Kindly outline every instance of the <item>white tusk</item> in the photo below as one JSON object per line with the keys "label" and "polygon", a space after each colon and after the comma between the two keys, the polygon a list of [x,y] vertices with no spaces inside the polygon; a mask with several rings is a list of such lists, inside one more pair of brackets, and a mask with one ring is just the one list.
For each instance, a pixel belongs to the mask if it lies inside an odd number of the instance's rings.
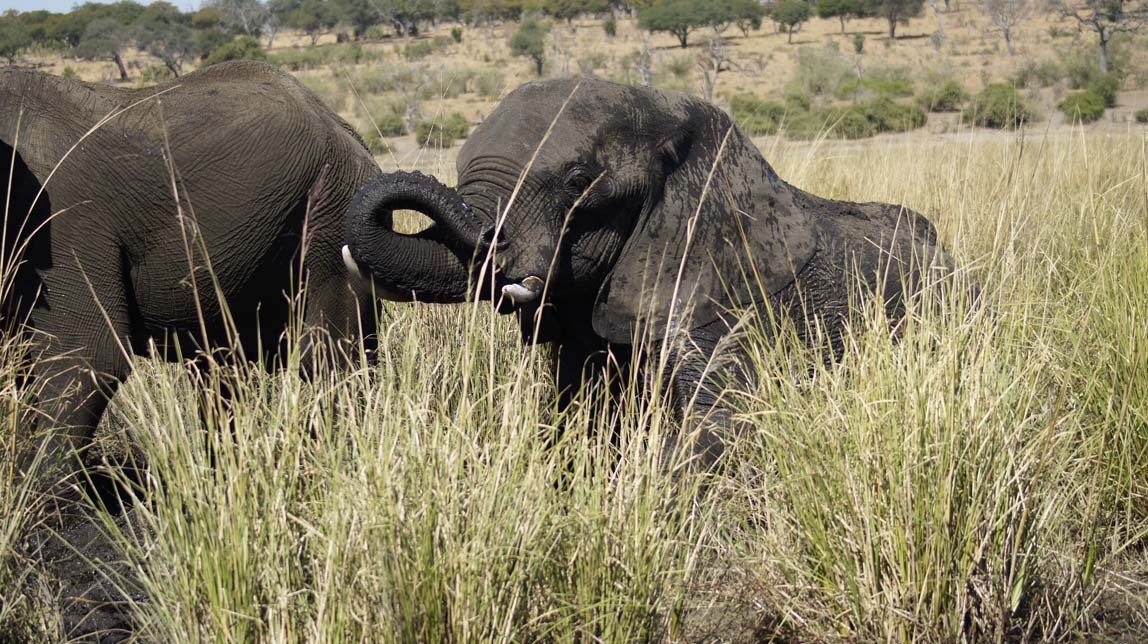
{"label": "white tusk", "polygon": [[342,245],[342,257],[345,265],[350,273],[356,278],[362,280],[364,277],[356,262],[353,258],[348,245]]}
{"label": "white tusk", "polygon": [[534,289],[519,283],[504,285],[501,290],[504,297],[508,297],[513,304],[520,304],[532,301],[538,298],[541,293],[541,288]]}

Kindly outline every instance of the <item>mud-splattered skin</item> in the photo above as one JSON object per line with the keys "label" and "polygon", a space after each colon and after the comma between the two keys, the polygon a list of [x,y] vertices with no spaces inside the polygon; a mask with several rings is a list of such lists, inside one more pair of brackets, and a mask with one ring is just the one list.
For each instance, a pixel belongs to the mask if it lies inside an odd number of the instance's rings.
{"label": "mud-splattered skin", "polygon": [[[800,329],[808,316],[822,318],[833,332],[847,316],[849,287],[860,280],[884,295],[894,319],[899,312],[903,280],[914,290],[924,266],[941,274],[952,273],[953,261],[938,248],[934,229],[922,216],[889,204],[860,204],[825,200],[785,184],[723,111],[694,97],[585,79],[529,83],[510,94],[466,142],[458,157],[458,195],[494,232],[496,279],[478,288],[481,297],[514,301],[526,341],[558,343],[559,384],[573,388],[583,381],[585,364],[593,371],[604,365],[606,350],[624,360],[634,345],[652,349],[669,340],[679,372],[672,384],[684,408],[692,398],[695,412],[723,414],[715,405],[717,380],[701,377],[707,360],[730,331],[727,311],[769,302],[796,317]],[[717,459],[723,443],[715,434],[703,431],[695,449],[707,460]],[[353,255],[375,262],[384,261],[350,234]],[[467,253],[458,253],[450,274],[465,282]],[[449,302],[439,290],[413,288],[417,297]],[[437,213],[436,220],[449,219],[451,213]]]}
{"label": "mud-splattered skin", "polygon": [[288,321],[287,298],[304,272],[310,288],[305,322],[342,338],[358,332],[361,301],[368,332],[373,319],[369,298],[351,293],[340,252],[343,214],[358,188],[381,174],[370,153],[347,125],[292,78],[267,65],[241,62],[218,65],[154,88],[124,89],[18,70],[0,71],[0,185],[6,196],[4,260],[10,262],[17,251],[22,268],[0,311],[6,322],[28,322],[39,357],[33,367],[45,416],[47,460],[37,477],[48,488],[76,470],[72,449],[86,447],[111,395],[131,370],[127,352],[145,353],[153,341],[163,355],[192,357],[198,348],[227,346],[222,301],[227,303],[247,359],[275,356]]}

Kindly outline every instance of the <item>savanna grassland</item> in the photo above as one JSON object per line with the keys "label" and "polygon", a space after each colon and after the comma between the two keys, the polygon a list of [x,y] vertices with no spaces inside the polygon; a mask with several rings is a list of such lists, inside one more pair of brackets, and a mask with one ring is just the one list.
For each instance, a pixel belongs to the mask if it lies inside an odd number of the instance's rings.
{"label": "savanna grassland", "polygon": [[[747,342],[760,379],[729,389],[746,430],[719,474],[667,474],[661,438],[678,427],[661,391],[631,383],[618,406],[596,404],[594,390],[559,414],[543,347],[523,348],[515,324],[483,307],[381,304],[378,364],[302,379],[293,349],[282,371],[240,373],[230,427],[203,426],[185,372],[143,360],[117,396],[102,435],[149,464],[131,520],[106,520],[142,580],[141,637],[150,641],[832,641],[836,642],[1141,641],[1148,637],[1148,133],[1130,117],[1142,98],[1142,41],[1129,41],[1121,99],[1097,124],[1072,125],[1051,107],[1069,90],[1067,77],[1023,90],[1043,117],[1019,129],[999,131],[963,125],[955,115],[932,115],[920,130],[850,141],[764,136],[756,139],[780,175],[803,189],[834,198],[902,203],[926,214],[983,291],[978,307],[956,296],[913,308],[894,341],[876,310],[851,330],[841,361],[828,363],[789,334],[750,333]],[[508,56],[506,26],[474,28],[422,58],[407,59],[405,40],[359,45],[286,46],[269,52],[371,138],[371,122],[405,107],[406,76],[466,76],[460,90],[437,80],[413,84],[424,119],[459,112],[472,124],[533,71],[527,61]],[[887,48],[877,21],[849,21],[847,31],[865,31],[867,68],[898,67],[920,92],[936,72],[958,79],[971,93],[1045,59],[1064,66],[1092,42],[1048,17],[1036,18],[1018,37],[1018,55],[1008,59],[970,5],[948,16],[949,44],[937,50],[924,36],[936,28],[932,18],[914,19]],[[53,639],[57,626],[49,588],[28,577],[15,540],[38,521],[38,507],[12,471],[19,426],[31,413],[20,339],[7,338],[0,352],[0,638]],[[852,36],[837,36],[838,22],[813,20],[787,46],[785,34],[731,35],[734,66],[716,80],[717,103],[749,90],[765,99],[784,95],[799,74],[802,46],[850,57]],[[587,71],[622,80],[639,39],[632,22],[621,19],[615,40],[589,20],[552,29],[568,41],[569,67],[556,48],[547,59],[553,75]],[[419,146],[413,134],[375,136],[383,169],[430,169],[452,182],[454,149]],[[705,45],[680,51],[667,36],[653,37],[655,84],[697,92],[703,79],[695,58]],[[97,80],[102,67],[48,58],[43,63]],[[841,104],[831,89],[810,101]]]}

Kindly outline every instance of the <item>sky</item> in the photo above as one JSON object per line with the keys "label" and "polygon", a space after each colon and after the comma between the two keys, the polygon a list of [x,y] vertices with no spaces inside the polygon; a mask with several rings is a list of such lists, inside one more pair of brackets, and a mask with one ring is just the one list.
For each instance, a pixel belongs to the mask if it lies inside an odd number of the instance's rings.
{"label": "sky", "polygon": [[[44,9],[58,13],[65,13],[71,10],[74,5],[82,4],[85,0],[0,0],[0,14],[12,8],[21,12]],[[198,7],[200,0],[168,0],[184,11]],[[141,4],[147,4],[147,1],[142,1]],[[115,0],[102,0],[106,2]]]}

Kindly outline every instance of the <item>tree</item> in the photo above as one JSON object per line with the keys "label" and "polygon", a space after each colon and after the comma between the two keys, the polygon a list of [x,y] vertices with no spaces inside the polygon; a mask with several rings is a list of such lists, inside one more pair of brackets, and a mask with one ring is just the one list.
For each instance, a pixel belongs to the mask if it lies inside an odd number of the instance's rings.
{"label": "tree", "polygon": [[230,60],[266,60],[266,55],[260,46],[258,39],[250,36],[240,36],[230,42],[214,49],[213,51],[207,52],[204,58],[204,67]]}
{"label": "tree", "polygon": [[1100,69],[1102,74],[1107,74],[1109,70],[1109,56],[1108,47],[1112,37],[1119,33],[1136,33],[1148,22],[1148,3],[1143,0],[1084,0],[1079,3],[1075,0],[1050,0],[1053,8],[1062,16],[1074,18],[1082,29],[1089,29],[1097,34],[1100,57]]}
{"label": "tree", "polygon": [[818,0],[816,4],[816,11],[818,16],[822,18],[839,18],[841,33],[845,35],[846,23],[847,19],[866,17],[865,5],[863,0]]}
{"label": "tree", "polygon": [[0,16],[0,55],[7,59],[10,64],[14,64],[16,57],[21,50],[31,45],[32,39],[23,25],[19,23],[15,16],[9,15]]}
{"label": "tree", "polygon": [[757,0],[721,0],[719,6],[724,5],[723,9],[728,13],[728,20],[736,25],[744,37],[748,37],[749,32],[760,28],[765,11],[764,6]]}
{"label": "tree", "polygon": [[269,16],[267,7],[259,0],[210,0],[204,6],[219,9],[225,17],[225,23],[234,33],[255,36],[260,36]]}
{"label": "tree", "polygon": [[467,20],[475,23],[484,22],[488,23],[499,20],[517,20],[521,15],[524,9],[524,0],[457,0],[458,10]]}
{"label": "tree", "polygon": [[890,41],[895,39],[895,30],[898,23],[907,23],[909,18],[918,16],[923,12],[924,0],[865,0],[865,9],[868,14],[884,18],[888,21]]}
{"label": "tree", "polygon": [[813,10],[809,3],[804,0],[775,0],[771,15],[772,20],[777,23],[786,27],[787,35],[787,42],[792,43],[792,37],[793,33],[800,30],[802,24],[812,16]]}
{"label": "tree", "polygon": [[651,32],[667,32],[677,37],[682,48],[688,47],[688,35],[698,28],[709,24],[709,3],[696,0],[662,0],[638,11],[638,22],[640,27]]}
{"label": "tree", "polygon": [[946,37],[942,14],[939,4],[939,0],[928,0],[928,4],[933,11],[937,21],[938,27],[934,40],[935,47],[939,50],[943,47]]}
{"label": "tree", "polygon": [[333,3],[336,12],[340,19],[352,27],[355,37],[358,38],[365,34],[368,28],[379,23],[379,16],[372,6],[370,0],[327,0]]}
{"label": "tree", "polygon": [[143,6],[129,0],[122,0],[111,4],[87,2],[62,15],[46,29],[46,37],[70,49],[78,45],[91,21],[102,18],[112,18],[124,25],[131,25],[146,11]]}
{"label": "tree", "polygon": [[548,15],[558,20],[563,20],[569,23],[575,18],[583,14],[592,14],[603,13],[610,10],[610,0],[542,0],[539,8]]}
{"label": "tree", "polygon": [[304,32],[310,37],[312,46],[316,44],[320,36],[334,27],[339,22],[339,17],[330,4],[324,0],[304,0],[299,6],[285,15],[283,19],[285,24],[290,27]]}
{"label": "tree", "polygon": [[176,77],[181,76],[183,62],[193,57],[196,51],[196,46],[193,32],[186,23],[190,17],[181,14],[175,6],[163,1],[157,1],[148,6],[143,14],[133,26],[137,45],[151,55],[159,58]]}
{"label": "tree", "polygon": [[719,38],[712,38],[707,41],[705,51],[697,56],[697,65],[702,74],[704,95],[705,100],[712,102],[717,78],[721,72],[729,70],[726,64],[728,56],[728,52],[723,40]]}
{"label": "tree", "polygon": [[381,21],[392,25],[399,36],[416,36],[419,31],[419,23],[431,20],[434,16],[434,3],[430,0],[371,0],[371,4]]}
{"label": "tree", "polygon": [[117,66],[121,81],[126,82],[130,80],[122,58],[122,52],[130,42],[130,33],[127,27],[113,18],[100,18],[90,22],[75,50],[76,55],[82,58],[92,60],[110,58]]}
{"label": "tree", "polygon": [[541,77],[545,60],[546,38],[550,29],[549,25],[533,18],[524,19],[518,29],[512,36],[509,42],[512,54],[516,56],[530,57],[534,63],[536,74]]}
{"label": "tree", "polygon": [[1030,0],[981,0],[980,7],[984,14],[989,17],[992,23],[1001,29],[1006,45],[1007,54],[1011,57],[1014,53],[1012,38],[1013,29],[1021,22],[1031,16],[1034,7]]}

